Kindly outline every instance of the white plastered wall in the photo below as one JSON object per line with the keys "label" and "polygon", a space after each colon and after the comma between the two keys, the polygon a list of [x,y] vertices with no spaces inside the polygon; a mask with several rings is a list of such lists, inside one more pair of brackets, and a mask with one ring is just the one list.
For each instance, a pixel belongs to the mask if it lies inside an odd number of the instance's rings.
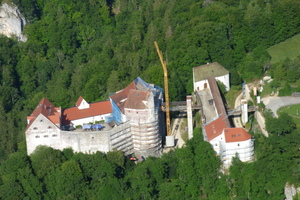
{"label": "white plastered wall", "polygon": [[229,91],[230,89],[230,78],[228,73],[227,75],[216,77],[215,79],[220,81],[221,82],[226,86],[226,90]]}
{"label": "white plastered wall", "polygon": [[77,125],[81,125],[92,122],[93,123],[97,122],[95,121],[101,121],[106,119],[104,118],[111,115],[110,113],[108,114],[101,115],[85,118],[84,118],[76,120],[72,120],[72,122],[75,128]]}
{"label": "white plastered wall", "polygon": [[61,147],[60,137],[61,137],[60,133],[60,129],[55,125],[47,118],[44,115],[40,114],[26,131],[27,155],[28,154],[29,155],[35,150],[37,146],[42,145],[50,146],[51,147],[55,149],[60,149]]}
{"label": "white plastered wall", "polygon": [[234,142],[226,143],[226,162],[227,164],[231,164],[232,157],[234,157],[238,152],[239,158],[242,162],[246,162],[251,160],[253,155],[254,148],[252,139],[249,139],[249,140],[237,142]]}

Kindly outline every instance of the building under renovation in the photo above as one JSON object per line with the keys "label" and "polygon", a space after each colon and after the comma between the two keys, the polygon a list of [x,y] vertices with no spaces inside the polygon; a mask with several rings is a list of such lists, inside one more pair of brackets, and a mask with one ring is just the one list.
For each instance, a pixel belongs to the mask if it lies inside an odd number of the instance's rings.
{"label": "building under renovation", "polygon": [[252,160],[254,152],[254,143],[251,135],[243,128],[232,128],[229,121],[225,106],[218,87],[217,80],[221,81],[229,89],[229,75],[227,70],[218,63],[213,63],[193,68],[194,86],[194,90],[197,94],[198,98],[201,102],[202,112],[203,132],[204,140],[210,142],[217,156],[222,160],[225,167],[228,167],[231,163],[232,157],[238,155],[239,159],[244,162]]}
{"label": "building under renovation", "polygon": [[95,103],[88,103],[80,96],[74,107],[63,110],[59,107],[55,107],[49,100],[43,98],[31,115],[27,117],[26,139],[27,145],[27,154],[33,153],[37,146],[43,145],[62,150],[66,148],[72,148],[75,152],[94,153],[97,151],[106,152],[116,149],[121,150],[126,154],[135,153],[142,156],[160,156],[162,148],[162,136],[164,133],[164,121],[161,117],[163,116],[160,110],[160,106],[163,100],[162,89],[156,86],[147,83],[138,77],[125,88],[111,96],[109,100]]}

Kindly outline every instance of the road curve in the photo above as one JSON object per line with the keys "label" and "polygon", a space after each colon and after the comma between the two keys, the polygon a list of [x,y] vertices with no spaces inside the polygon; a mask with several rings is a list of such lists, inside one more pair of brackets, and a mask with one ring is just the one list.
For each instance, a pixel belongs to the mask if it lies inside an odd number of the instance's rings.
{"label": "road curve", "polygon": [[261,101],[265,104],[267,109],[271,109],[274,114],[274,116],[278,117],[277,112],[278,109],[282,107],[288,106],[289,105],[300,104],[300,97],[293,97],[289,96],[279,97],[274,97],[271,96],[267,97],[263,97]]}

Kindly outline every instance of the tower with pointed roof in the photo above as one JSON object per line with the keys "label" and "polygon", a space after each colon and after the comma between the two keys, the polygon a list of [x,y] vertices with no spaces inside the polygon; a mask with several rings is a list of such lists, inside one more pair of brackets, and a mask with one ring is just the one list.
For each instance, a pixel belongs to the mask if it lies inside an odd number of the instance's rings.
{"label": "tower with pointed roof", "polygon": [[28,154],[32,153],[35,149],[37,145],[36,141],[40,141],[37,144],[42,145],[50,146],[57,149],[61,149],[60,142],[60,137],[61,111],[61,107],[55,107],[47,98],[43,98],[38,105],[31,115],[27,117],[27,122],[28,124],[26,130],[26,136],[27,148]]}

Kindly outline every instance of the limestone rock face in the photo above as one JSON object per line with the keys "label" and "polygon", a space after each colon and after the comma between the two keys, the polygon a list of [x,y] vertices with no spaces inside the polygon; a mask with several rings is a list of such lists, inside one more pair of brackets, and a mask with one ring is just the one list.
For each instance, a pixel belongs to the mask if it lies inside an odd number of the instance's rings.
{"label": "limestone rock face", "polygon": [[26,24],[26,20],[25,19],[19,11],[17,7],[14,5],[9,5],[5,2],[0,8],[0,34],[2,34],[8,37],[16,37],[20,41],[24,42],[28,39],[22,34],[23,29]]}
{"label": "limestone rock face", "polygon": [[298,188],[294,188],[296,187],[292,184],[291,186],[289,183],[286,183],[284,190],[284,193],[286,197],[286,200],[292,200],[296,198],[294,198],[297,194],[297,199],[299,199],[299,195],[298,197],[300,190],[299,186]]}

